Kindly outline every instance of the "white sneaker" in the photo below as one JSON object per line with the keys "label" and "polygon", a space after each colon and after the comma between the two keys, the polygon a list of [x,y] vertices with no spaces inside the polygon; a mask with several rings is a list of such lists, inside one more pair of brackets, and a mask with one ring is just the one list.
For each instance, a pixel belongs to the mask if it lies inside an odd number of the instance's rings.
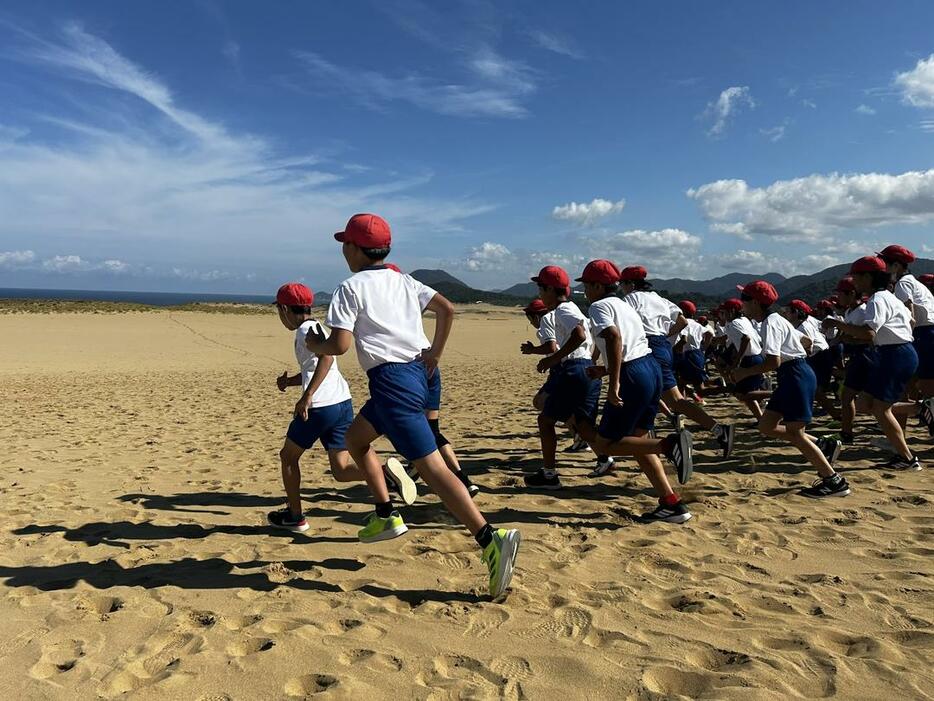
{"label": "white sneaker", "polygon": [[405,468],[399,460],[395,458],[388,458],[383,468],[384,474],[390,487],[394,487],[406,505],[411,505],[417,498],[417,488],[414,481],[407,473]]}
{"label": "white sneaker", "polygon": [[604,460],[597,459],[595,469],[588,473],[588,477],[593,478],[601,477],[607,474],[613,470],[615,463],[614,457],[608,457]]}
{"label": "white sneaker", "polygon": [[580,436],[576,436],[572,444],[566,448],[564,452],[588,452],[592,450],[587,443]]}

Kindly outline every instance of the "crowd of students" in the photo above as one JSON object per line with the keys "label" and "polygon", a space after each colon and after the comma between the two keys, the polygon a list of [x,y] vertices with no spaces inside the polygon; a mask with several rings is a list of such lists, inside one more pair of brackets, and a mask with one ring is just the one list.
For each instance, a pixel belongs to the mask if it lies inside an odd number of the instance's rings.
{"label": "crowd of students", "polygon": [[[913,277],[908,269],[915,255],[894,244],[876,255],[858,259],[836,286],[836,293],[813,308],[797,298],[780,307],[776,288],[762,279],[738,287],[739,297],[726,300],[704,317],[689,299],[676,304],[655,293],[643,266],[617,267],[611,260],[591,260],[578,278],[588,305],[586,316],[572,296],[570,275],[558,266],[545,266],[533,279],[540,293],[524,310],[538,337],[521,345],[520,353],[541,356],[536,369],[548,377],[534,397],[542,455],[542,468],[524,477],[527,489],[560,490],[557,426],[562,423],[575,435],[573,449],[593,450],[598,458],[590,477],[599,478],[614,470],[620,457],[631,457],[653,486],[659,505],[641,516],[643,522],[683,523],[693,516],[670,483],[663,460],[672,464],[679,483],[687,483],[693,472],[694,438],[685,420],[708,430],[724,459],[732,454],[738,424],[718,422],[704,410],[705,396],[732,394],[747,409],[761,434],[790,443],[815,468],[819,479],[799,492],[812,499],[848,495],[852,487],[834,468],[843,446],[854,443],[854,419],[858,411],[873,415],[893,455],[884,466],[899,470],[921,470],[920,460],[906,441],[904,426],[914,415],[934,434],[934,276]],[[283,284],[275,299],[282,324],[295,332],[295,353],[301,372],[277,378],[278,388],[303,387],[280,456],[288,506],[267,516],[271,525],[299,532],[309,529],[301,504],[299,459],[320,440],[337,481],[365,481],[376,505],[357,535],[363,543],[400,537],[408,529],[392,495],[409,505],[418,497],[415,480],[421,478],[478,543],[494,601],[507,595],[521,538],[518,530],[491,526],[472,500],[480,490],[461,469],[454,448],[440,430],[441,387],[439,364],[452,328],[454,307],[443,296],[385,261],[392,247],[389,223],[374,214],[357,214],[335,235],[352,275],[336,289],[325,318],[330,334],[312,317],[313,291],[298,283]],[[370,397],[354,416],[351,394],[335,360],[353,346],[368,379]],[[840,425],[838,435],[818,438],[807,432],[816,405]],[[408,466],[391,457],[382,464],[371,444],[385,434]],[[433,339],[426,337],[421,318],[426,310],[437,316]],[[661,411],[672,428],[662,437],[656,419]]]}

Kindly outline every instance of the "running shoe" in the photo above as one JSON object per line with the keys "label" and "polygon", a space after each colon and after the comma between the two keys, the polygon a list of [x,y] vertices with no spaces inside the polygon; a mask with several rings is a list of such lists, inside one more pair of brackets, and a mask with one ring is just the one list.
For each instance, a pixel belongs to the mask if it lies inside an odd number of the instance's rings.
{"label": "running shoe", "polygon": [[639,517],[639,520],[644,523],[660,522],[677,523],[683,523],[691,519],[692,515],[684,503],[679,501],[676,505],[668,506],[661,504],[651,512],[646,512]]}
{"label": "running shoe", "polygon": [[593,478],[601,477],[613,471],[615,461],[613,457],[607,456],[599,456],[596,462],[596,466],[588,475],[588,477]]}
{"label": "running shoe", "polygon": [[383,471],[387,482],[387,486],[398,493],[406,505],[410,505],[415,502],[417,495],[417,488],[412,478],[408,475],[406,470],[400,461],[395,458],[389,458],[383,467]]}
{"label": "running shoe", "polygon": [[848,482],[842,475],[836,473],[828,477],[819,478],[809,487],[801,489],[798,493],[803,496],[817,499],[831,497],[843,497],[848,496],[851,492]]}
{"label": "running shoe", "polygon": [[934,398],[927,398],[921,402],[921,407],[918,414],[920,422],[927,427],[930,435],[934,438]]}
{"label": "running shoe", "polygon": [[713,432],[718,444],[723,452],[723,458],[729,458],[733,449],[735,434],[735,426],[731,424],[718,424],[714,426]]}
{"label": "running shoe", "polygon": [[267,514],[267,520],[269,524],[276,528],[287,530],[292,532],[301,533],[307,531],[310,527],[304,515],[293,516],[288,507],[280,510],[271,512]]}
{"label": "running shoe", "polygon": [[358,531],[358,537],[361,542],[366,543],[370,543],[383,541],[395,538],[407,532],[407,527],[398,511],[393,511],[388,518],[381,518],[374,512],[368,515],[365,528]]}
{"label": "running shoe", "polygon": [[842,449],[842,442],[832,437],[827,436],[818,439],[817,444],[818,447],[831,466],[835,464],[839,456]]}
{"label": "running shoe", "polygon": [[670,446],[665,454],[668,459],[676,468],[678,479],[681,484],[685,484],[691,477],[693,470],[693,437],[691,432],[683,428],[682,430],[670,435],[668,439]]}
{"label": "running shoe", "polygon": [[480,488],[470,480],[466,473],[461,471],[453,473],[461,482],[467,490],[471,498],[475,497],[480,492]]}
{"label": "running shoe", "polygon": [[587,452],[591,450],[588,444],[579,435],[575,435],[574,441],[569,446],[564,449],[564,452]]}
{"label": "running shoe", "polygon": [[493,538],[483,551],[482,560],[487,566],[489,573],[489,586],[491,598],[495,601],[505,598],[506,592],[512,578],[517,554],[521,539],[520,531],[514,529],[497,529],[493,534]]}
{"label": "running shoe", "polygon": [[550,475],[546,475],[545,471],[540,469],[536,472],[525,476],[524,480],[527,487],[546,490],[558,490],[563,487],[556,472]]}
{"label": "running shoe", "polygon": [[681,431],[683,426],[682,421],[682,416],[677,413],[673,413],[669,418],[674,431]]}
{"label": "running shoe", "polygon": [[916,455],[907,460],[895,453],[884,465],[885,468],[903,471],[919,471],[923,469],[920,461]]}

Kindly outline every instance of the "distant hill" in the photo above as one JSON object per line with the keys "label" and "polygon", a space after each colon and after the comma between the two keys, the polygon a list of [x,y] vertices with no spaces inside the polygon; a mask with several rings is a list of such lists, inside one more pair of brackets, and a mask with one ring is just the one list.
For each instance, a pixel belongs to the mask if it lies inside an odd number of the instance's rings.
{"label": "distant hill", "polygon": [[731,273],[708,280],[693,280],[676,278],[670,279],[661,279],[649,278],[657,289],[664,289],[674,294],[690,295],[695,294],[714,295],[721,296],[733,293],[737,284],[743,284],[759,279],[764,279],[777,287],[785,281],[785,277],[777,273],[769,273],[760,276],[742,273]]}
{"label": "distant hill", "polygon": [[468,303],[483,302],[503,306],[523,306],[528,303],[528,299],[499,292],[495,292],[473,289],[461,283],[442,282],[430,285],[453,303]]}
{"label": "distant hill", "polygon": [[527,282],[514,285],[506,289],[502,290],[502,294],[532,299],[538,295],[538,289],[536,284],[532,282]]}
{"label": "distant hill", "polygon": [[412,277],[426,285],[437,288],[437,284],[445,283],[462,286],[469,289],[470,286],[446,272],[442,270],[419,269],[409,273]]}

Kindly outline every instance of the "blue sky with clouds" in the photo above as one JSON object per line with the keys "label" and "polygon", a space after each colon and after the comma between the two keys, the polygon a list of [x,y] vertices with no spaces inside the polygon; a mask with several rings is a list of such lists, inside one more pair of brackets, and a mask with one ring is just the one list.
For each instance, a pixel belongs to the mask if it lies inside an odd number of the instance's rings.
{"label": "blue sky with clouds", "polygon": [[379,211],[394,225],[394,260],[404,268],[441,267],[479,287],[504,288],[552,261],[576,270],[592,257],[611,257],[620,264],[645,263],[654,276],[712,277],[728,271],[808,273],[897,241],[934,256],[934,4],[927,2],[631,2],[431,2],[416,0],[331,3],[13,2],[0,10],[0,286],[265,292],[287,279],[303,278],[315,288],[331,289],[346,273],[332,234],[356,211]]}

